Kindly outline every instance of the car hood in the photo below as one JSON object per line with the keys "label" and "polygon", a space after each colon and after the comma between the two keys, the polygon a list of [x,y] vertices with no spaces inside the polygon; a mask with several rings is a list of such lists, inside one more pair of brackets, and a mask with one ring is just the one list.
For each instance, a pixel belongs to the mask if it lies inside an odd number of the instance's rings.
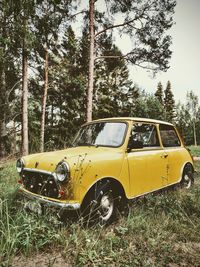
{"label": "car hood", "polygon": [[82,147],[75,147],[57,151],[49,152],[34,154],[23,157],[23,159],[25,162],[25,168],[28,168],[48,171],[50,172],[54,172],[58,163],[62,161],[66,161],[72,168],[73,164],[75,166],[78,162],[82,161],[87,163],[93,161],[105,160],[105,158],[109,158],[109,153],[112,159],[113,155],[114,149],[117,154],[120,152],[117,148],[99,147],[87,146],[88,147],[84,146]]}

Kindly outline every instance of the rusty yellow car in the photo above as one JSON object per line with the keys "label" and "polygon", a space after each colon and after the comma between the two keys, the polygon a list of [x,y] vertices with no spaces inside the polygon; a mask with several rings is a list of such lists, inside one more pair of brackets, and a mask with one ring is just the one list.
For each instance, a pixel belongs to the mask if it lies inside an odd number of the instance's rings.
{"label": "rusty yellow car", "polygon": [[69,148],[63,150],[29,155],[17,160],[16,167],[19,174],[20,192],[25,198],[27,207],[42,214],[43,207],[51,207],[55,208],[60,212],[71,210],[76,210],[85,216],[96,219],[103,224],[109,223],[115,217],[117,209],[120,209],[126,201],[179,183],[189,189],[192,185],[194,181],[193,175],[194,169],[193,160],[190,154],[186,148],[176,128],[172,124],[163,121],[140,118],[131,118],[113,118],[96,120],[85,124],[81,127]]}

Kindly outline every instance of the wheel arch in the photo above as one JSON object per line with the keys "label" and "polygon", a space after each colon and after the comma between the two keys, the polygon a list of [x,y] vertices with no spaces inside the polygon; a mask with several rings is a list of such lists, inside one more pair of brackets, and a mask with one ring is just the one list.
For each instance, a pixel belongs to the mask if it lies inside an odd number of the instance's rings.
{"label": "wheel arch", "polygon": [[183,167],[182,172],[182,177],[184,173],[188,168],[192,170],[193,174],[194,172],[194,167],[192,163],[190,162],[186,162]]}
{"label": "wheel arch", "polygon": [[187,164],[186,162],[183,168],[182,175],[180,183],[181,187],[185,188],[186,189],[190,189],[191,187],[194,183],[194,170],[195,172],[193,164],[191,162],[187,162]]}
{"label": "wheel arch", "polygon": [[119,195],[121,195],[121,197],[126,199],[127,197],[123,186],[116,178],[110,177],[104,177],[94,182],[89,188],[83,197],[82,201],[81,206],[83,206],[87,200],[87,198],[96,190],[94,189],[104,184],[106,187],[106,184],[112,187],[113,188],[115,193],[119,192]]}

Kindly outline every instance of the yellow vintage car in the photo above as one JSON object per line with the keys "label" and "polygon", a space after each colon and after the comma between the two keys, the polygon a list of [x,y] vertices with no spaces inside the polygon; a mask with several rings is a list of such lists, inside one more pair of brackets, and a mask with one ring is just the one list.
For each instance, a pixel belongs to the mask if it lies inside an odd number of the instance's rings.
{"label": "yellow vintage car", "polygon": [[177,130],[172,124],[162,121],[140,118],[131,118],[113,118],[96,120],[92,122],[84,124],[80,129],[74,140],[69,148],[59,151],[49,152],[25,156],[17,160],[16,167],[20,177],[20,191],[27,200],[27,207],[31,210],[36,210],[41,213],[42,207],[49,206],[59,209],[60,212],[68,210],[78,210],[85,216],[89,216],[96,219],[103,224],[110,222],[116,214],[116,210],[121,208],[126,201],[166,187],[180,183],[188,189],[192,186],[194,180],[193,175],[194,169],[193,160],[189,152],[185,147]]}

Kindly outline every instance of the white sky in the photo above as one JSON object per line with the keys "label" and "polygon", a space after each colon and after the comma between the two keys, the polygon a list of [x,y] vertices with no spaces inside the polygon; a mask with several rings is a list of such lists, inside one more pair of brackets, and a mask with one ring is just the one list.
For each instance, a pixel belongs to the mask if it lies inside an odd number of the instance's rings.
{"label": "white sky", "polygon": [[157,74],[155,78],[150,77],[151,75],[147,71],[134,67],[130,67],[130,74],[133,81],[137,83],[140,87],[144,88],[148,92],[155,92],[157,85],[160,80],[164,88],[165,88],[168,80],[170,80],[172,85],[172,89],[175,97],[176,102],[180,100],[181,102],[185,101],[187,91],[192,90],[198,97],[200,102],[200,31],[200,0],[177,0],[177,5],[175,9],[174,20],[176,24],[172,28],[169,33],[171,34],[173,43],[171,47],[173,53],[170,62],[170,67],[167,72],[161,72]]}

